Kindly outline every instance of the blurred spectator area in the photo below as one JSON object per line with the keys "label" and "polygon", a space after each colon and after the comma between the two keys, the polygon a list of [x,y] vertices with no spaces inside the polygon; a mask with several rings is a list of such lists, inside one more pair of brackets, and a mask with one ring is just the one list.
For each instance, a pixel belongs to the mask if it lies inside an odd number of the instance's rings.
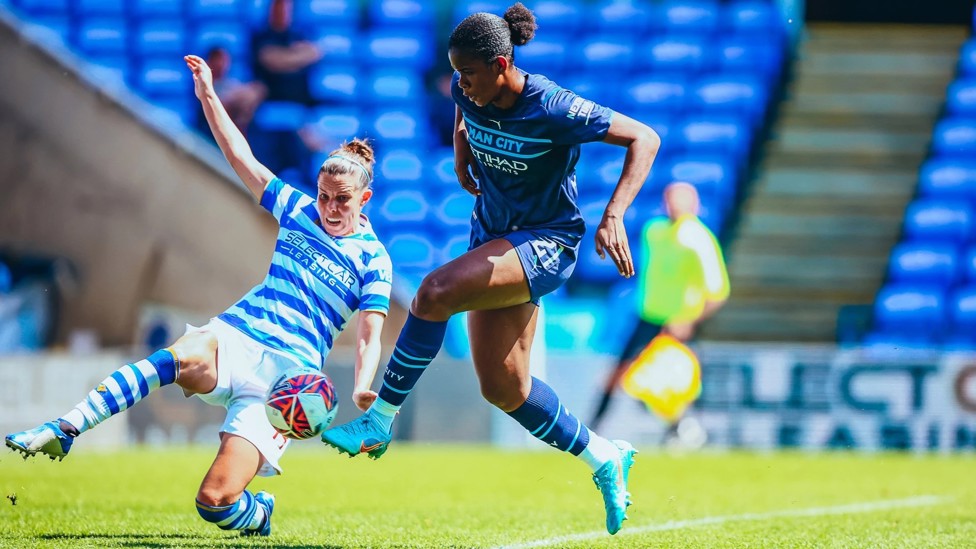
{"label": "blurred spectator area", "polygon": [[[539,72],[581,95],[649,124],[662,136],[663,144],[646,185],[630,210],[627,225],[633,239],[648,218],[661,214],[660,193],[666,183],[677,178],[695,184],[703,199],[703,219],[720,237],[734,216],[781,85],[789,53],[785,22],[774,0],[526,0],[540,23],[535,39],[515,52],[516,65],[530,72]],[[247,136],[260,160],[274,166],[276,151],[265,138],[279,132],[311,131],[325,152],[354,135],[373,138],[378,154],[374,198],[366,209],[392,256],[399,280],[411,289],[435,266],[464,252],[473,198],[460,190],[453,173],[452,150],[444,143],[440,126],[453,119],[430,111],[452,106],[430,100],[439,79],[449,71],[444,62],[448,30],[470,13],[486,10],[500,15],[511,2],[472,1],[431,3],[417,0],[295,0],[294,25],[303,27],[325,54],[311,72],[310,92],[316,105],[268,101],[257,110]],[[114,85],[124,85],[192,127],[199,109],[192,92],[192,78],[180,59],[185,52],[203,56],[216,45],[232,54],[231,76],[245,82],[252,78],[249,35],[267,20],[268,0],[0,0],[0,5],[34,26],[44,39],[63,42]],[[593,315],[593,323],[601,323],[608,297],[629,291],[628,287],[610,288],[620,279],[610,262],[598,260],[588,231],[571,285],[552,298],[553,308]],[[619,176],[625,149],[601,144],[586,145],[576,171],[582,212],[592,232]],[[278,173],[296,186],[311,189],[324,154],[318,153],[306,163]]]}
{"label": "blurred spectator area", "polygon": [[73,276],[71,267],[64,260],[0,250],[0,355],[35,351],[46,347],[52,343],[55,335],[56,319],[65,286],[70,286]]}

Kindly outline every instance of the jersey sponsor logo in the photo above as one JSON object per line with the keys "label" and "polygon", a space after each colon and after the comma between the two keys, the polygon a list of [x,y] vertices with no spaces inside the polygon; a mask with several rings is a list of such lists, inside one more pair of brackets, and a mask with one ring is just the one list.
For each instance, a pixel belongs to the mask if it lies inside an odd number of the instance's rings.
{"label": "jersey sponsor logo", "polygon": [[576,97],[571,104],[566,116],[571,119],[582,118],[585,120],[584,125],[588,123],[590,117],[595,106],[595,102],[580,97]]}
{"label": "jersey sponsor logo", "polygon": [[348,272],[344,267],[325,257],[323,253],[317,250],[311,242],[302,234],[296,231],[290,231],[283,240],[281,248],[283,252],[325,282],[333,286],[341,286],[347,289],[353,288],[356,280],[353,274]]}
{"label": "jersey sponsor logo", "polygon": [[503,172],[518,175],[528,170],[528,164],[524,162],[481,151],[472,146],[471,149],[473,153],[480,162],[487,167],[493,168]]}

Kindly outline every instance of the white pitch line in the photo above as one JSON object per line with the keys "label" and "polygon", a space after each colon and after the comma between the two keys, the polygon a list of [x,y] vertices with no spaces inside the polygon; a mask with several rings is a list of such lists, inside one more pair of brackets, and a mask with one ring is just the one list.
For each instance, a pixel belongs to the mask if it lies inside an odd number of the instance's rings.
{"label": "white pitch line", "polygon": [[[946,502],[951,498],[931,495],[909,497],[909,498],[856,503],[833,506],[734,515],[716,516],[666,522],[622,529],[615,537],[645,533],[685,529],[722,524],[730,522],[762,521],[779,518],[810,517],[877,512],[891,509],[930,506]],[[611,537],[604,531],[589,532],[501,546],[497,549],[525,549],[555,545]]]}

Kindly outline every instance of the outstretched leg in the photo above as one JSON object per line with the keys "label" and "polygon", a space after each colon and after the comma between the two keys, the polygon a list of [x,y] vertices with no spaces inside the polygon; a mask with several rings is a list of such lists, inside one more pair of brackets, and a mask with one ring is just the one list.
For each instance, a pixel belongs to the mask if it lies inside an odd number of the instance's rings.
{"label": "outstretched leg", "polygon": [[203,480],[196,496],[196,507],[199,514],[205,521],[213,523],[223,530],[239,530],[244,535],[254,535],[267,536],[271,534],[271,517],[275,503],[274,497],[266,492],[252,493],[245,488],[260,470],[263,458],[255,446],[243,437],[227,433],[221,433],[221,444],[214,461]]}

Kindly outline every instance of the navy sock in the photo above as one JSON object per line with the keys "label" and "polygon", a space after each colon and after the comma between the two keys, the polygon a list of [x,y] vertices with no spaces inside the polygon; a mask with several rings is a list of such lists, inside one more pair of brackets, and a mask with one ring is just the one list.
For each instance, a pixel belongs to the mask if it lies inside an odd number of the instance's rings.
{"label": "navy sock", "polygon": [[393,406],[400,406],[442,346],[446,334],[447,321],[428,321],[419,318],[410,313],[400,334],[383,377],[383,384],[378,394],[380,399]]}
{"label": "navy sock", "polygon": [[526,401],[517,409],[508,413],[534,436],[549,445],[577,456],[585,449],[589,442],[589,431],[583,423],[562,406],[556,393],[545,382],[533,377],[530,392]]}

